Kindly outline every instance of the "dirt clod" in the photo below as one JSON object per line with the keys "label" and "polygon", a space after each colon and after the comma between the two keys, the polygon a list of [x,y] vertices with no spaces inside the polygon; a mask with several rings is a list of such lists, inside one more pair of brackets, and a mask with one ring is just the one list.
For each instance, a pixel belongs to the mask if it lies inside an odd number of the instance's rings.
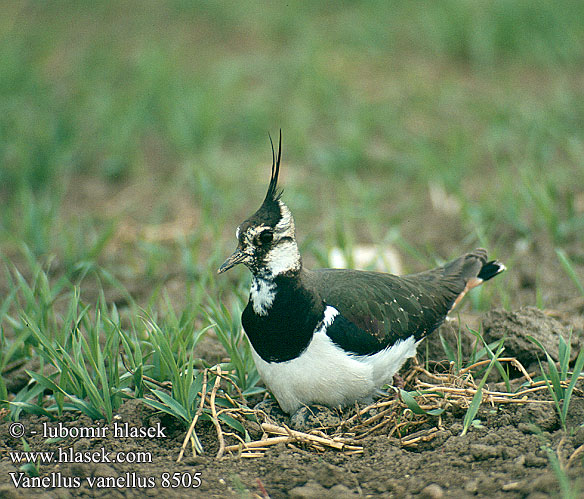
{"label": "dirt clod", "polygon": [[428,499],[441,499],[444,495],[443,488],[436,484],[431,484],[423,488],[419,496]]}
{"label": "dirt clod", "polygon": [[479,461],[484,460],[490,459],[498,457],[501,453],[498,448],[489,445],[479,444],[471,444],[470,451],[475,460]]}
{"label": "dirt clod", "polygon": [[[496,309],[487,313],[483,319],[484,339],[488,342],[493,342],[505,337],[505,355],[515,357],[526,367],[537,363],[538,358],[545,359],[545,353],[528,339],[528,335],[539,341],[554,360],[558,360],[559,356],[558,349],[560,334],[567,342],[570,335],[569,329],[556,319],[547,315],[540,309],[529,306],[513,311],[508,311],[501,309]],[[573,335],[573,354],[577,355],[578,338]]]}
{"label": "dirt clod", "polygon": [[321,485],[315,481],[311,480],[302,486],[293,488],[289,493],[289,499],[314,499],[323,498],[328,496],[328,491]]}

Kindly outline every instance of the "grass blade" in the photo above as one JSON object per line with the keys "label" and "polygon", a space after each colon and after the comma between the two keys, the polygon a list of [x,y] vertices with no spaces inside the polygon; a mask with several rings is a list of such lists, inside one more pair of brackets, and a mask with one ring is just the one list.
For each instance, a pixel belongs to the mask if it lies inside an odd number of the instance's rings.
{"label": "grass blade", "polygon": [[422,409],[412,395],[406,391],[400,388],[400,395],[403,401],[412,412],[419,415],[428,415],[437,416],[443,413],[444,409],[441,408],[437,409],[426,410]]}
{"label": "grass blade", "polygon": [[576,273],[569,258],[564,250],[560,248],[556,248],[556,254],[561,264],[565,271],[574,283],[578,289],[581,295],[584,296],[584,285]]}
{"label": "grass blade", "polygon": [[48,417],[51,419],[55,419],[53,415],[41,406],[27,402],[21,401],[14,401],[0,400],[1,403],[5,403],[11,406],[19,408],[26,411],[26,412],[38,415],[43,415]]}
{"label": "grass blade", "polygon": [[482,402],[483,388],[492,369],[495,365],[504,348],[504,337],[499,341],[499,345],[494,355],[487,345],[487,348],[491,355],[491,360],[482,378],[464,417],[463,428],[461,435],[462,437],[466,434],[476,415]]}
{"label": "grass blade", "polygon": [[564,400],[562,408],[562,420],[565,422],[567,418],[567,414],[569,406],[572,393],[575,386],[584,368],[584,347],[580,351],[575,363],[570,382],[564,393]]}

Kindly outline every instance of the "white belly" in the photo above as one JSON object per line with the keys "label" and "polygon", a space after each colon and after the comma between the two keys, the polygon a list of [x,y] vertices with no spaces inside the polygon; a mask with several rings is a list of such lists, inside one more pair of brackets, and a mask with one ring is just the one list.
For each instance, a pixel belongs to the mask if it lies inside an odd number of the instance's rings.
{"label": "white belly", "polygon": [[357,401],[369,398],[377,388],[392,381],[394,375],[407,359],[415,355],[417,344],[413,337],[397,343],[373,355],[363,356],[349,354],[333,343],[326,333],[324,324],[314,335],[306,350],[297,358],[284,362],[265,362],[252,347],[252,354],[258,371],[267,387],[273,394],[284,411],[291,414],[302,406],[317,403],[333,407],[350,405]]}

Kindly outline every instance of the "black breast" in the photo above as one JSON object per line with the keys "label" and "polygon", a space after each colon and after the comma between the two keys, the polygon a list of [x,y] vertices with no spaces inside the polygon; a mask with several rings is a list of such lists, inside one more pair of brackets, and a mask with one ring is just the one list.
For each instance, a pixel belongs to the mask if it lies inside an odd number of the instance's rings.
{"label": "black breast", "polygon": [[266,316],[257,315],[250,300],[242,313],[242,325],[255,351],[267,362],[285,362],[298,357],[307,347],[311,340],[315,328],[322,318],[325,306],[318,297],[301,286],[298,280],[293,277],[279,276],[275,278],[276,295],[273,303]]}

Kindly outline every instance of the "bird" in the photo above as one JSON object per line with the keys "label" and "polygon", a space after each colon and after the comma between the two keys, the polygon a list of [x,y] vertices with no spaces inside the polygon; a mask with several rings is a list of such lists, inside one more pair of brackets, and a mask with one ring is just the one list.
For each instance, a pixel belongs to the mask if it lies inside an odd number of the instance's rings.
{"label": "bird", "polygon": [[359,402],[371,402],[382,386],[389,384],[407,359],[413,357],[420,342],[443,323],[447,315],[461,300],[468,291],[507,269],[497,260],[488,260],[486,250],[479,248],[436,268],[422,272],[400,276],[379,272],[345,269],[325,269],[311,270],[303,266],[296,237],[295,224],[291,211],[281,199],[283,192],[278,185],[282,151],[282,134],[280,130],[277,156],[270,136],[272,159],[271,177],[266,195],[260,208],[236,228],[237,248],[216,271],[220,274],[239,264],[244,264],[252,273],[249,301],[242,313],[242,325],[251,347],[251,352],[259,375],[284,412],[292,414],[303,407],[318,404],[330,407],[344,407]]}

